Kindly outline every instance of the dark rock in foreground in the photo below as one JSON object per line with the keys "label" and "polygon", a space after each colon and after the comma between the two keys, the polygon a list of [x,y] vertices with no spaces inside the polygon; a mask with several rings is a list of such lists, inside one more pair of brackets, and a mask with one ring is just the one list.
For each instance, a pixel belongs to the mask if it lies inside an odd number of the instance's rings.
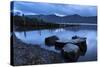
{"label": "dark rock in foreground", "polygon": [[81,54],[80,55],[84,56],[87,50],[87,46],[86,39],[87,38],[83,37],[82,38],[77,36],[73,36],[72,39],[73,41],[74,39],[74,44],[78,46],[80,49]]}
{"label": "dark rock in foreground", "polygon": [[78,59],[80,55],[80,51],[79,47],[73,44],[69,44],[71,43],[67,44],[66,44],[63,49],[62,51],[62,55],[63,55],[65,61],[72,62],[76,62]]}
{"label": "dark rock in foreground", "polygon": [[55,52],[50,51],[43,49],[38,46],[34,46],[32,45],[26,44],[22,42],[18,39],[17,39],[15,35],[13,35],[13,44],[10,45],[13,45],[13,49],[12,47],[13,53],[12,52],[13,56],[12,55],[13,62],[12,60],[13,64],[11,64],[15,66],[22,65],[27,65],[42,64],[47,64],[58,63],[62,63],[63,61],[61,56],[62,55]]}

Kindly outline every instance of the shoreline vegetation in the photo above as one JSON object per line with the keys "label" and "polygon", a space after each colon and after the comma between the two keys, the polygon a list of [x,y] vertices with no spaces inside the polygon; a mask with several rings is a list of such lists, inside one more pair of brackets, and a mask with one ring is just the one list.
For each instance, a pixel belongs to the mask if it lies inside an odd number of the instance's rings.
{"label": "shoreline vegetation", "polygon": [[14,66],[21,65],[30,65],[45,64],[50,64],[59,63],[63,63],[64,61],[62,58],[61,54],[59,53],[58,53],[51,51],[41,48],[40,47],[36,45],[37,46],[33,45],[24,43],[18,39],[17,38],[14,34],[10,37],[13,38],[13,42],[14,43],[10,44],[14,46],[11,48],[13,51],[12,55],[13,53],[12,59],[13,57],[13,61],[12,62]]}
{"label": "shoreline vegetation", "polygon": [[62,28],[69,27],[76,27],[80,25],[74,25],[70,24],[72,25],[66,24],[62,24],[50,22],[45,21],[41,19],[33,18],[32,19],[22,16],[11,16],[12,18],[11,22],[14,22],[12,24],[15,31],[23,31],[36,30],[50,29]]}
{"label": "shoreline vegetation", "polygon": [[[50,29],[65,28],[71,28],[69,27],[74,28],[76,27],[77,28],[81,26],[80,22],[81,23],[87,25],[85,24],[86,22],[85,21],[87,20],[87,23],[90,24],[91,27],[93,25],[91,24],[96,25],[95,21],[96,19],[96,17],[83,17],[79,16],[78,17],[76,16],[78,15],[74,15],[70,17],[69,16],[69,21],[68,19],[67,21],[68,17],[64,18],[55,16],[56,15],[50,15],[50,17],[54,17],[55,18],[56,17],[58,21],[58,17],[59,19],[58,23],[57,21],[50,21],[50,19],[53,20],[53,18],[51,18],[48,20],[47,20],[43,18],[45,16],[27,16],[23,14],[22,16],[17,15],[13,15],[13,13],[11,13],[11,24],[13,25],[12,28],[14,31],[24,31],[37,30]],[[73,17],[77,17],[77,18],[77,19],[76,21]],[[62,23],[63,20],[67,20],[63,22]],[[71,19],[72,17],[73,19],[72,21]],[[93,24],[90,23],[91,21],[92,23]],[[47,17],[48,19],[48,16]],[[94,20],[91,20],[92,19]]]}

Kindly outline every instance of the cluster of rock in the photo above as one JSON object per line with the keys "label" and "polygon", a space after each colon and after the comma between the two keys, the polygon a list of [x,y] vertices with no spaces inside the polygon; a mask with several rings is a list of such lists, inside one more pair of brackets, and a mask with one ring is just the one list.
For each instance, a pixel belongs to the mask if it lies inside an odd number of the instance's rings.
{"label": "cluster of rock", "polygon": [[79,56],[84,56],[87,50],[86,38],[83,37],[73,36],[71,40],[70,41],[68,40],[61,40],[56,36],[53,36],[45,38],[45,44],[48,46],[54,46],[56,50],[60,50],[63,57],[65,61],[72,62],[74,62],[78,60]]}
{"label": "cluster of rock", "polygon": [[69,41],[65,42],[67,41],[63,41],[59,40],[59,38],[55,36],[53,36],[45,38],[45,42],[47,46],[55,46],[55,49],[60,51],[62,53],[59,53],[51,51],[44,49],[39,46],[30,44],[23,43],[21,40],[17,39],[17,37],[13,34],[12,33],[11,39],[12,43],[11,44],[11,56],[12,54],[11,59],[11,65],[17,66],[22,65],[27,65],[42,64],[47,64],[58,63],[69,62],[73,62],[77,61],[77,60],[81,54],[81,56],[85,55],[87,49],[86,42],[86,38],[81,38],[79,37],[75,38],[77,37],[72,37],[72,39],[69,43]]}

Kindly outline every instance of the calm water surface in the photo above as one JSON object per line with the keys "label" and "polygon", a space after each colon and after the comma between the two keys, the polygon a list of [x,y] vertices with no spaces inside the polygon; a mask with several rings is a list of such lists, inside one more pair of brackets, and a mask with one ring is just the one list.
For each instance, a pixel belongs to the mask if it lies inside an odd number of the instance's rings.
{"label": "calm water surface", "polygon": [[60,29],[46,30],[40,30],[26,31],[26,35],[25,37],[24,32],[15,32],[15,34],[17,37],[19,39],[26,43],[36,45],[38,45],[42,48],[53,51],[58,52],[60,51],[55,50],[54,47],[51,47],[45,46],[45,41],[44,41],[46,37],[48,37],[54,35],[58,36],[60,39],[65,40],[70,40],[72,36],[76,35],[82,37],[86,37],[87,39],[87,51],[85,55],[86,56],[80,56],[78,60],[79,61],[87,61],[88,59],[88,61],[92,60],[96,60],[97,58],[97,32],[94,28],[93,30],[91,29],[92,30],[88,29],[89,30],[83,29],[79,29],[75,30],[77,29],[73,30],[69,29],[68,31],[68,29],[60,28]]}

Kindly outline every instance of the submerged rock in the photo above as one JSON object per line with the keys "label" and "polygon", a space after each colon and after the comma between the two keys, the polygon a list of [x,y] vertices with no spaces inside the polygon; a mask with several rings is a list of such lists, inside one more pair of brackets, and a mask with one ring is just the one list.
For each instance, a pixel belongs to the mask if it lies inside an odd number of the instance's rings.
{"label": "submerged rock", "polygon": [[60,39],[56,36],[52,36],[45,38],[45,45],[50,46],[54,46],[56,42],[56,40],[58,40]]}
{"label": "submerged rock", "polygon": [[65,46],[63,45],[66,45],[66,42],[60,40],[56,40],[55,47],[56,50],[63,50],[61,49]]}

